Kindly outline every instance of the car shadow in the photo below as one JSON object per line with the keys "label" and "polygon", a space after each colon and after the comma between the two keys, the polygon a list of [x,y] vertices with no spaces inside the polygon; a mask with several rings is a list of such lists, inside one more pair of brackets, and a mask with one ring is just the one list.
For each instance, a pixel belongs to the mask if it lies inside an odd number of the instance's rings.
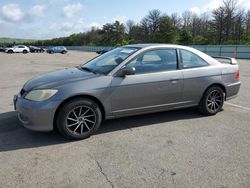
{"label": "car shadow", "polygon": [[185,119],[191,119],[205,117],[195,110],[195,109],[191,108],[189,109],[177,110],[169,111],[140,115],[121,118],[112,120],[108,120],[103,123],[99,129],[96,134],[101,134],[109,132],[113,132],[122,130],[127,129],[131,129],[139,127],[149,126],[164,123]]}
{"label": "car shadow", "polygon": [[[18,120],[16,112],[12,111],[13,112],[0,113],[0,151],[9,151],[28,148],[44,147],[45,146],[61,144],[68,143],[70,140],[65,139],[56,131],[51,132],[47,133],[36,132],[25,129]],[[148,126],[184,119],[191,119],[203,117],[199,113],[192,109],[186,109],[184,110],[179,110],[150,114],[123,118],[112,120],[105,121],[99,129],[96,134],[103,134],[103,133],[119,131],[119,130],[132,129],[138,127]]]}
{"label": "car shadow", "polygon": [[68,141],[62,137],[56,132],[42,133],[44,132],[36,132],[28,130],[23,127],[19,121],[17,117],[17,113],[12,111],[12,112],[1,113],[0,116],[0,152],[3,151],[8,151],[21,149],[39,147],[53,145],[66,143]]}

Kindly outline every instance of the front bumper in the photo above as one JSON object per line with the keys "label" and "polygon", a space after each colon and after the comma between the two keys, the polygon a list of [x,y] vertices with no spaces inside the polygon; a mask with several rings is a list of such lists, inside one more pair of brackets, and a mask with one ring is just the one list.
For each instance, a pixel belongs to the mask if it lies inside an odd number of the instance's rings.
{"label": "front bumper", "polygon": [[53,101],[49,100],[41,102],[36,102],[24,99],[19,95],[15,95],[13,101],[15,110],[18,112],[18,118],[23,125],[25,127],[31,130],[37,131],[41,131],[45,132],[52,131],[54,126],[53,125],[55,112],[58,107],[60,103],[60,101]]}

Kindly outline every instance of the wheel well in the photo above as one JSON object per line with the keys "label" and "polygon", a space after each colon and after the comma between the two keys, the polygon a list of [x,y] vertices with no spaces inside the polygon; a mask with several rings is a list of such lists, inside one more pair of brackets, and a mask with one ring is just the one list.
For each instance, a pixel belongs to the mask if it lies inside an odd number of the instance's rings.
{"label": "wheel well", "polygon": [[202,99],[204,95],[208,89],[214,86],[216,86],[220,87],[225,95],[225,99],[226,99],[226,95],[227,95],[225,86],[221,84],[217,83],[215,84],[213,84],[209,85],[203,93],[201,100],[202,100]]}
{"label": "wheel well", "polygon": [[63,106],[70,101],[76,99],[89,99],[93,101],[97,104],[101,111],[102,115],[102,120],[106,119],[105,118],[105,110],[103,104],[95,97],[88,95],[76,95],[78,96],[73,96],[69,98],[68,98],[61,103],[56,110],[53,121],[54,130],[56,127],[56,120],[59,113]]}

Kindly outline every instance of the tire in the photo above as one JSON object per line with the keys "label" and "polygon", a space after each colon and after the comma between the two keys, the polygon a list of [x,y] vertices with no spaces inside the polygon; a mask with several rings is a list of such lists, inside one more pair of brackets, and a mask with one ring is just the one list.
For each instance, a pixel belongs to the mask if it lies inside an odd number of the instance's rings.
{"label": "tire", "polygon": [[60,52],[63,54],[64,54],[68,53],[65,51]]}
{"label": "tire", "polygon": [[15,52],[13,50],[9,50],[8,49],[7,53],[11,54]]}
{"label": "tire", "polygon": [[80,99],[75,99],[65,104],[59,112],[56,121],[56,125],[58,130],[61,134],[63,136],[68,139],[77,140],[83,139],[87,138],[96,132],[100,126],[102,121],[102,115],[101,111],[99,107],[94,101],[87,99],[82,99],[78,98]]}
{"label": "tire", "polygon": [[29,52],[27,50],[23,50],[23,54],[27,54]]}
{"label": "tire", "polygon": [[222,89],[218,86],[213,86],[209,88],[208,88],[204,94],[200,102],[199,106],[199,110],[202,114],[207,115],[214,115],[218,113],[222,109],[224,102],[224,93]]}

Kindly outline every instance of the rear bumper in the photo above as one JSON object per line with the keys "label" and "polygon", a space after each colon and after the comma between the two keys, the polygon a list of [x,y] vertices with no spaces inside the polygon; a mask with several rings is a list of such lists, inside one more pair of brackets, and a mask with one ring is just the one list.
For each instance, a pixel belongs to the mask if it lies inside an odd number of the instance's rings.
{"label": "rear bumper", "polygon": [[15,96],[14,98],[14,102],[15,108],[18,113],[18,118],[19,120],[25,128],[36,131],[48,132],[53,130],[54,126],[53,125],[54,117],[56,110],[60,103],[60,101],[52,101],[36,102],[27,100],[21,97]]}
{"label": "rear bumper", "polygon": [[237,83],[230,84],[226,86],[226,95],[227,93],[226,98],[226,100],[229,100],[234,98],[237,97],[238,93],[239,93],[241,82],[235,82]]}

